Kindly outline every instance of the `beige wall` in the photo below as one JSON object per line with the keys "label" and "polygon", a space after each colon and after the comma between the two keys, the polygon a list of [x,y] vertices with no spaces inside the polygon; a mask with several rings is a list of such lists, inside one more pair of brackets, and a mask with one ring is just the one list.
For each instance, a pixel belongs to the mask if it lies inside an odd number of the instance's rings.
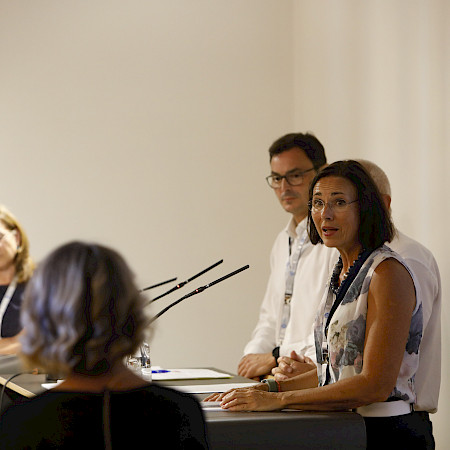
{"label": "beige wall", "polygon": [[[280,135],[293,130],[312,130],[324,142],[330,160],[348,157],[371,158],[385,169],[392,182],[394,218],[400,229],[430,247],[440,264],[444,288],[443,320],[450,318],[444,295],[448,290],[448,246],[444,236],[449,218],[448,202],[450,162],[449,110],[449,7],[446,1],[361,1],[197,0],[140,1],[100,0],[82,1],[38,0],[34,2],[0,0],[0,144],[2,159],[1,200],[17,214],[28,231],[36,260],[60,243],[76,238],[100,241],[121,250],[135,271],[141,287],[178,275],[180,282],[223,257],[225,263],[159,303],[151,311],[157,311],[187,292],[247,263],[251,269],[182,303],[159,319],[152,342],[153,363],[165,366],[215,366],[233,371],[254,325],[268,274],[268,256],[274,236],[287,220],[263,179],[268,171],[267,146]],[[444,354],[440,411],[433,417],[439,449],[450,441],[446,423],[448,416],[450,358]],[[448,329],[443,327],[444,349],[450,344]]]}
{"label": "beige wall", "polygon": [[234,371],[253,326],[268,275],[268,256],[274,235],[285,220],[264,179],[268,169],[267,145],[293,126],[293,79],[291,3],[281,6],[275,1],[218,2],[202,1],[41,1],[0,1],[0,116],[0,145],[2,152],[1,200],[17,214],[30,234],[34,256],[39,259],[56,245],[73,238],[97,240],[118,248],[130,262],[142,287],[176,276],[182,281],[223,258],[224,264],[169,297],[159,300],[152,311],[158,311],[185,293],[249,263],[251,269],[177,306],[157,322],[152,349],[153,363],[167,366],[210,365]]}

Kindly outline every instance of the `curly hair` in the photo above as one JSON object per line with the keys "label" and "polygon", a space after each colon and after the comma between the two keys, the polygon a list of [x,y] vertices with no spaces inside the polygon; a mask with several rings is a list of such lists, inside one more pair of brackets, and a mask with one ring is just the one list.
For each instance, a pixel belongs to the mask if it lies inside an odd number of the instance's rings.
{"label": "curly hair", "polygon": [[66,375],[73,372],[92,375],[106,373],[114,364],[127,355],[135,352],[143,341],[148,320],[144,313],[145,298],[140,294],[134,283],[134,277],[123,258],[112,249],[99,245],[80,242],[71,242],[56,249],[40,264],[25,291],[21,317],[25,333],[21,338],[22,348],[22,356],[27,366],[44,368],[50,373]]}
{"label": "curly hair", "polygon": [[31,277],[34,271],[35,265],[30,255],[30,247],[28,238],[22,226],[16,218],[4,205],[0,205],[0,220],[4,226],[10,230],[17,230],[20,236],[20,244],[17,250],[14,262],[17,279],[20,283],[28,281]]}

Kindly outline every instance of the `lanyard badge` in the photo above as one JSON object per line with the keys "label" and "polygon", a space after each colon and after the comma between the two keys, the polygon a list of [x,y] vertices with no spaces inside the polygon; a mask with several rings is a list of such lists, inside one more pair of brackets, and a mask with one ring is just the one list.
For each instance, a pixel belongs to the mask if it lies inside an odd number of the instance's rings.
{"label": "lanyard badge", "polygon": [[294,283],[298,265],[307,237],[307,231],[305,230],[302,235],[296,248],[293,254],[291,256],[291,240],[289,240],[289,246],[290,254],[286,266],[286,284],[284,300],[283,304],[279,338],[278,346],[282,344],[285,336],[286,331],[290,318],[290,309]]}

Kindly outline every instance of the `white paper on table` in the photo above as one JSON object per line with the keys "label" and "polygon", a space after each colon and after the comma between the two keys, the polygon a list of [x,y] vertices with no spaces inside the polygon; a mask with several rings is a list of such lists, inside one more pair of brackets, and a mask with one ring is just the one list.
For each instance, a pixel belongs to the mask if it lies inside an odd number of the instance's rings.
{"label": "white paper on table", "polygon": [[228,378],[232,378],[232,375],[225,373],[218,372],[210,369],[164,369],[160,367],[156,366],[152,366],[152,379],[156,381],[163,381],[189,379],[209,379]]}
{"label": "white paper on table", "polygon": [[250,382],[248,383],[238,383],[220,384],[198,385],[171,386],[169,387],[172,389],[178,390],[182,392],[194,394],[215,393],[222,393],[232,389],[245,387],[249,387],[253,386],[259,383]]}
{"label": "white paper on table", "polygon": [[44,388],[48,390],[53,388],[58,385],[62,383],[65,380],[58,380],[55,382],[47,383],[43,383],[40,385]]}
{"label": "white paper on table", "polygon": [[201,407],[206,411],[229,411],[226,409],[224,409],[220,407],[221,402],[217,402],[213,401],[211,402],[207,402],[201,401],[203,402],[200,402]]}

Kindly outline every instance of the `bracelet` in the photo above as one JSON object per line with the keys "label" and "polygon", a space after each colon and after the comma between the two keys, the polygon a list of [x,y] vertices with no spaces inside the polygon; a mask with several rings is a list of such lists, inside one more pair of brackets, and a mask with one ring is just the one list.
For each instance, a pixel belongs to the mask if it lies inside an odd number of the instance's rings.
{"label": "bracelet", "polygon": [[267,378],[263,380],[262,381],[262,382],[268,384],[269,390],[269,392],[281,392],[281,387],[278,381],[273,378]]}

